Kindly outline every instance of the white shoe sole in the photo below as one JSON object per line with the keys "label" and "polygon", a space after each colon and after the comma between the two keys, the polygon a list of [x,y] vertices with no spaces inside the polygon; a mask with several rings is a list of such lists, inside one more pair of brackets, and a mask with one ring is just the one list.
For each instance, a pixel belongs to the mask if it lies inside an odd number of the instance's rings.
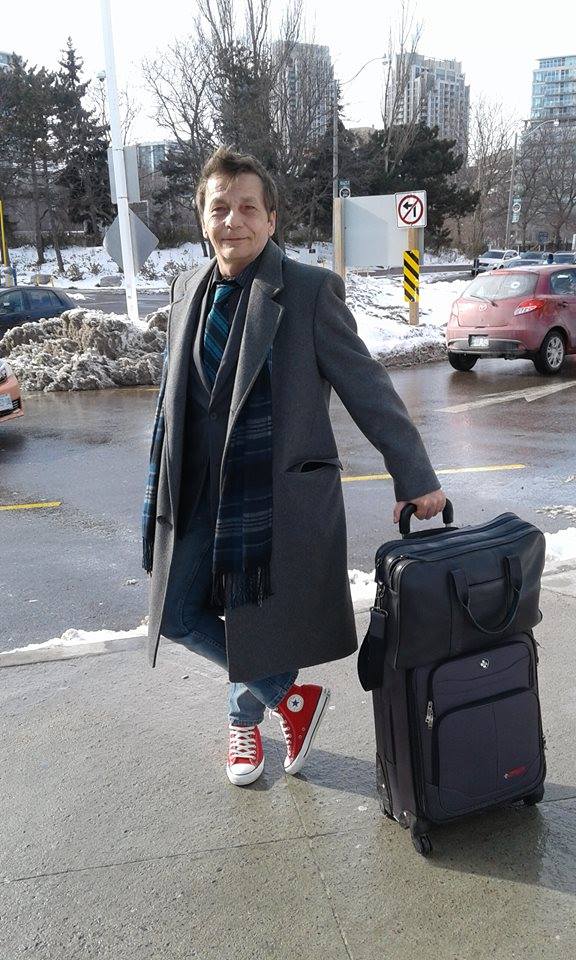
{"label": "white shoe sole", "polygon": [[226,766],[226,772],[229,780],[232,784],[241,786],[250,784],[256,781],[261,775],[264,769],[265,762],[265,758],[263,758],[260,764],[254,770],[242,775],[235,774],[230,767]]}
{"label": "white shoe sole", "polygon": [[301,749],[297,756],[291,763],[287,764],[285,759],[284,766],[285,772],[291,775],[298,773],[302,768],[312,745],[313,740],[319,727],[325,711],[330,699],[331,692],[329,688],[324,688],[320,697],[306,736]]}

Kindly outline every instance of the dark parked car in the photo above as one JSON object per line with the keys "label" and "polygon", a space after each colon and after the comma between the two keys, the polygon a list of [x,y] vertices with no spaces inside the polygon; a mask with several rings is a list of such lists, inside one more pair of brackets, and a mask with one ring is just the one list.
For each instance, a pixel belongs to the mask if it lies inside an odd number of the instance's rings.
{"label": "dark parked car", "polygon": [[64,311],[77,307],[77,303],[62,290],[37,286],[17,286],[13,287],[0,288],[0,337],[10,328],[31,321],[60,316]]}
{"label": "dark parked car", "polygon": [[523,268],[505,269],[479,275],[467,287],[453,305],[446,333],[449,363],[459,371],[470,371],[480,357],[495,357],[532,359],[539,373],[550,374],[559,373],[567,353],[576,353],[576,266],[541,265]]}

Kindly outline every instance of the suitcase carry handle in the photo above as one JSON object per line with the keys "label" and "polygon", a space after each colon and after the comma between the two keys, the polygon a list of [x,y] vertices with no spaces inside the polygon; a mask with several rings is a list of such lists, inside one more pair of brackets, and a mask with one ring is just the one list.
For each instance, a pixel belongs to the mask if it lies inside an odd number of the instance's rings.
{"label": "suitcase carry handle", "polygon": [[[417,512],[417,507],[412,503],[408,503],[403,508],[400,515],[399,526],[400,533],[404,539],[410,535],[410,519]],[[447,498],[445,506],[442,512],[442,518],[446,527],[453,522],[454,514],[453,505]]]}
{"label": "suitcase carry handle", "polygon": [[517,613],[520,600],[523,578],[520,560],[517,555],[504,557],[507,583],[507,597],[511,588],[514,595],[511,605],[505,617],[497,627],[491,628],[485,627],[476,620],[470,608],[470,594],[468,582],[464,570],[458,569],[450,571],[454,584],[458,600],[474,626],[483,633],[489,636],[496,636],[506,631],[511,625]]}

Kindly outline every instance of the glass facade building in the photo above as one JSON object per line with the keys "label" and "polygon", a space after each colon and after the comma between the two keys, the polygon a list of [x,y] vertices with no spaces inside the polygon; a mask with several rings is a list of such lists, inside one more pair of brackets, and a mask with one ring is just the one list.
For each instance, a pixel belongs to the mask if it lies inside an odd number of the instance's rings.
{"label": "glass facade building", "polygon": [[540,59],[538,67],[533,74],[531,120],[553,119],[566,120],[576,120],[576,55]]}

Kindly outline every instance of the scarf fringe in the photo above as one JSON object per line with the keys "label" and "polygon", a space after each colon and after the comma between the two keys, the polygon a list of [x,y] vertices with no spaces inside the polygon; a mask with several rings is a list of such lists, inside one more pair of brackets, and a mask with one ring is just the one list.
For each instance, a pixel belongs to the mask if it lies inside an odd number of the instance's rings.
{"label": "scarf fringe", "polygon": [[213,575],[212,594],[212,604],[217,607],[224,608],[235,608],[247,604],[262,606],[265,599],[272,595],[270,570],[269,565],[258,566],[254,571],[230,572],[218,572]]}
{"label": "scarf fringe", "polygon": [[149,574],[151,574],[153,565],[153,551],[154,543],[153,539],[147,538],[149,539],[143,538],[143,554],[142,565],[144,570]]}

